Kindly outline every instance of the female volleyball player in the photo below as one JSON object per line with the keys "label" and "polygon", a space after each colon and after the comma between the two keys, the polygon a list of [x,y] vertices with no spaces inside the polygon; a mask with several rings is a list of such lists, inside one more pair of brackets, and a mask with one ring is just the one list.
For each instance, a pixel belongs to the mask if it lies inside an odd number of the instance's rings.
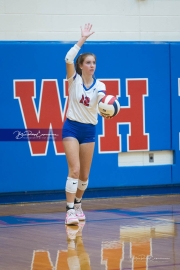
{"label": "female volleyball player", "polygon": [[89,36],[93,35],[92,25],[88,23],[81,29],[81,36],[79,40],[67,53],[65,58],[67,74],[67,78],[69,86],[69,97],[68,108],[65,121],[63,127],[62,134],[64,150],[66,155],[68,166],[68,175],[65,188],[66,192],[67,205],[66,207],[67,213],[65,222],[67,225],[72,224],[78,224],[80,220],[85,220],[85,216],[82,210],[81,205],[82,197],[88,185],[88,180],[93,154],[94,150],[96,126],[97,122],[97,106],[98,102],[105,94],[105,84],[94,78],[94,74],[96,67],[96,56],[92,53],[84,53],[79,55],[74,66],[74,60],[82,46]]}

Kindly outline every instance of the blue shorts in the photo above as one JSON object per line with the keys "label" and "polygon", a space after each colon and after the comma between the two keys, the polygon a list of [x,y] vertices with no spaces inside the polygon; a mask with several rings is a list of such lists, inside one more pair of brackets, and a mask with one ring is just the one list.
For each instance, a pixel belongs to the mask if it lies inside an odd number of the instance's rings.
{"label": "blue shorts", "polygon": [[67,118],[64,123],[62,130],[62,139],[66,138],[67,137],[73,137],[77,139],[80,145],[81,144],[86,143],[95,142],[96,126],[92,124],[81,123],[79,122],[70,120]]}

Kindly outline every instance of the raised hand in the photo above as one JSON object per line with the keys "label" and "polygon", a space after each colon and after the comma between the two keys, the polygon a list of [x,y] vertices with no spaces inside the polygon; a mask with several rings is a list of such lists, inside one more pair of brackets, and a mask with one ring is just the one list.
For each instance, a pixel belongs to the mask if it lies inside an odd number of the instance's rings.
{"label": "raised hand", "polygon": [[85,24],[84,28],[81,27],[81,37],[83,37],[87,38],[93,34],[94,32],[95,31],[91,31],[92,27],[92,24],[88,23],[89,24]]}

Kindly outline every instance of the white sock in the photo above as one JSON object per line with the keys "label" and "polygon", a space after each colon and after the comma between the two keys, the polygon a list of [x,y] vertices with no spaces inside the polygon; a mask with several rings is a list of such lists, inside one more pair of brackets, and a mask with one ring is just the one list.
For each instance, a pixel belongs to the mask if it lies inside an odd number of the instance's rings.
{"label": "white sock", "polygon": [[71,203],[67,202],[67,206],[68,208],[73,209],[74,207],[74,203]]}
{"label": "white sock", "polygon": [[83,198],[79,198],[75,197],[75,203],[80,203],[82,199]]}

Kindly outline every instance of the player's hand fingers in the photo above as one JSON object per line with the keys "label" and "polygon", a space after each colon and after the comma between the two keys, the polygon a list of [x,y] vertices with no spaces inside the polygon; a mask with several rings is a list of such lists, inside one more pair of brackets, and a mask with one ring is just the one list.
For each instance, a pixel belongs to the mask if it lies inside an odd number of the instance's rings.
{"label": "player's hand fingers", "polygon": [[90,36],[95,32],[90,30],[92,29],[92,24],[88,23],[89,24],[85,24],[83,29],[81,26],[81,36],[84,37],[88,38]]}
{"label": "player's hand fingers", "polygon": [[105,115],[101,113],[101,116],[105,118],[106,119],[111,119],[113,117]]}

